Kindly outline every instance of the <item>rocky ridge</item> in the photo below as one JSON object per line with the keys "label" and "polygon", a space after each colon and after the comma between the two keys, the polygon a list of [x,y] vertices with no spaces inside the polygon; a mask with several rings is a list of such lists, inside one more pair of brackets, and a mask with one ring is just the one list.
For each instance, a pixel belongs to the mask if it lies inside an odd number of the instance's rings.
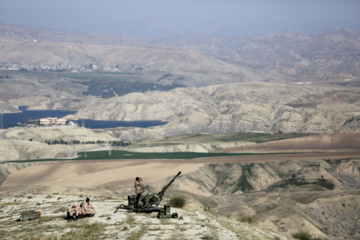
{"label": "rocky ridge", "polygon": [[360,125],[357,120],[348,122],[360,113],[358,101],[351,101],[360,93],[355,89],[349,91],[349,89],[334,88],[330,86],[305,85],[301,86],[296,85],[266,84],[251,83],[247,84],[220,85],[200,88],[181,88],[166,92],[131,93],[125,96],[107,99],[88,106],[78,111],[74,116],[81,118],[128,121],[141,120],[160,120],[169,122],[165,125],[148,129],[123,129],[123,136],[135,139],[146,137],[155,137],[177,135],[192,133],[205,133],[218,134],[223,133],[256,131],[263,132],[296,132],[321,133],[351,132],[359,130]]}

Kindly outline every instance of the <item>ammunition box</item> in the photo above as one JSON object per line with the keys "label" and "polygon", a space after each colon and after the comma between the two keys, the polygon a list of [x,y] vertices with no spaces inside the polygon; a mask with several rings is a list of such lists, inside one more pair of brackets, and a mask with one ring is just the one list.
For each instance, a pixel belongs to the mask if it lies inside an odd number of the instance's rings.
{"label": "ammunition box", "polygon": [[41,213],[37,211],[33,210],[28,210],[30,211],[26,211],[22,212],[20,217],[20,221],[26,221],[36,219],[41,217]]}
{"label": "ammunition box", "polygon": [[169,205],[164,205],[164,208],[165,214],[167,218],[171,218],[171,214],[170,207]]}
{"label": "ammunition box", "polygon": [[136,195],[130,195],[132,196],[128,196],[128,205],[130,208],[134,208],[135,207]]}

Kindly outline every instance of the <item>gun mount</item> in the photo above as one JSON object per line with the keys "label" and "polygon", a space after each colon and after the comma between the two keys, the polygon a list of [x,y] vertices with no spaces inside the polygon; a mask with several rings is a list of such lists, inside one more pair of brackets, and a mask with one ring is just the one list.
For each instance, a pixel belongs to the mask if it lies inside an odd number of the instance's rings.
{"label": "gun mount", "polygon": [[165,193],[172,184],[177,177],[181,174],[181,170],[175,177],[156,194],[154,193],[147,193],[146,195],[142,196],[142,198],[139,202],[137,208],[135,205],[136,199],[136,195],[134,195],[128,196],[128,205],[126,205],[122,204],[117,207],[115,213],[120,209],[125,209],[129,211],[130,212],[142,212],[147,213],[156,212],[160,213],[158,215],[159,218],[171,218],[169,217],[175,218],[177,217],[177,213],[172,213],[174,214],[170,215],[170,206],[166,205],[165,204],[164,208],[160,208],[159,206],[164,197]]}

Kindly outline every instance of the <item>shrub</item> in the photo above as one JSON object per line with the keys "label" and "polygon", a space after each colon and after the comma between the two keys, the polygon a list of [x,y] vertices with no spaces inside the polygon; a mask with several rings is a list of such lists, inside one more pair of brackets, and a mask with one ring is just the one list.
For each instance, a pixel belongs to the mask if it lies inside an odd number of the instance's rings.
{"label": "shrub", "polygon": [[202,237],[202,239],[209,240],[213,240],[218,239],[217,234],[214,232],[206,232]]}
{"label": "shrub", "polygon": [[311,240],[311,236],[308,232],[302,231],[298,231],[300,232],[293,233],[292,236],[293,237],[296,239],[303,240]]}
{"label": "shrub", "polygon": [[181,196],[175,196],[171,198],[170,199],[169,203],[171,207],[182,208],[186,204],[186,200],[185,197]]}
{"label": "shrub", "polygon": [[256,223],[256,221],[255,217],[247,215],[243,216],[240,218],[241,223],[242,222],[245,222],[251,224]]}

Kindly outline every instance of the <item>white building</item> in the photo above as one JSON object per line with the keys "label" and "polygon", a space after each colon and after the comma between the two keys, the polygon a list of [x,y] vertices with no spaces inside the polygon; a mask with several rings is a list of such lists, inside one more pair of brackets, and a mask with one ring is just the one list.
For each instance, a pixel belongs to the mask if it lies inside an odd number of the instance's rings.
{"label": "white building", "polygon": [[66,125],[66,122],[67,120],[60,118],[61,119],[55,118],[47,117],[49,118],[43,118],[39,119],[39,125],[46,126],[51,126],[56,125],[54,126],[61,125]]}

